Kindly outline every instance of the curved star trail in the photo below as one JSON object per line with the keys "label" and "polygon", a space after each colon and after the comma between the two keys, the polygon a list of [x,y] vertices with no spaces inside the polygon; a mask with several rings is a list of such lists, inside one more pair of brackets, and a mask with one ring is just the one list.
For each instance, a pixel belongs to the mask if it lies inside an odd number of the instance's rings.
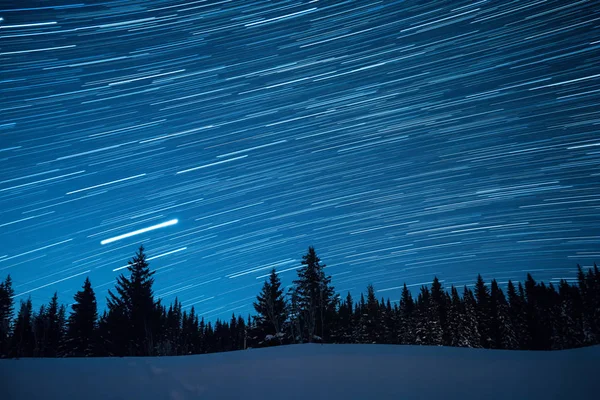
{"label": "curved star trail", "polygon": [[144,243],[156,273],[156,293],[168,303],[177,296],[209,319],[247,312],[269,268],[277,267],[285,284],[289,284],[307,247],[314,244],[339,290],[357,293],[371,282],[381,294],[397,300],[403,281],[415,288],[437,276],[447,285],[471,284],[478,272],[502,282],[524,279],[526,270],[545,282],[574,277],[575,264],[590,265],[599,258],[600,156],[600,8],[595,1],[263,1],[173,1],[127,0],[81,3],[57,1],[2,3],[0,23],[0,275],[12,274],[19,299],[30,295],[37,305],[47,301],[55,290],[67,304],[89,274],[103,307],[106,292],[140,243]]}

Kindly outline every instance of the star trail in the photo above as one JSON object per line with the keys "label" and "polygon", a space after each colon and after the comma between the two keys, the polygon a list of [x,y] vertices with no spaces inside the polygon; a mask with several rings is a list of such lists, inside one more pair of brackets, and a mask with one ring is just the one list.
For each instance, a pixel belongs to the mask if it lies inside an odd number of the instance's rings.
{"label": "star trail", "polygon": [[600,258],[600,134],[600,7],[596,1],[521,0],[517,1],[188,1],[146,0],[23,2],[0,1],[0,276],[12,275],[17,300],[31,296],[35,307],[48,301],[55,290],[67,305],[89,275],[103,308],[106,292],[142,242],[156,271],[156,294],[169,303],[177,296],[208,319],[249,312],[268,270],[276,266],[284,283],[289,285],[309,244],[315,247],[339,291],[357,294],[371,282],[381,295],[397,300],[404,281],[414,289],[438,276],[446,286],[472,284],[478,272],[488,280],[523,280],[527,271],[545,282],[574,277],[577,263],[587,267]]}

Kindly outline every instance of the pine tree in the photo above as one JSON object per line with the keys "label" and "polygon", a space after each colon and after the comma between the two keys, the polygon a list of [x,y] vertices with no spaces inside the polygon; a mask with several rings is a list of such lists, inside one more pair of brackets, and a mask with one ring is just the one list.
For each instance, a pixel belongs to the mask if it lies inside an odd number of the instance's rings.
{"label": "pine tree", "polygon": [[256,317],[256,322],[257,330],[260,332],[261,340],[265,340],[268,334],[279,343],[281,343],[281,336],[284,324],[287,318],[287,305],[283,295],[283,290],[281,287],[281,282],[275,269],[272,269],[268,281],[265,281],[260,294],[257,296],[257,300],[253,305],[255,310],[258,314]]}
{"label": "pine tree", "polygon": [[441,345],[449,343],[449,338],[448,329],[446,325],[447,321],[447,312],[446,295],[442,285],[437,276],[435,276],[431,288],[431,303],[428,312],[430,320],[430,327],[432,338],[432,345]]}
{"label": "pine tree", "polygon": [[353,299],[349,291],[345,299],[345,300],[341,302],[338,312],[339,316],[338,321],[338,331],[336,335],[337,341],[339,343],[353,343],[354,317],[353,313],[354,309]]}
{"label": "pine tree", "polygon": [[449,345],[455,347],[459,347],[461,342],[462,327],[461,322],[464,326],[464,307],[458,292],[454,286],[451,286],[451,299],[449,303],[447,332],[450,339]]}
{"label": "pine tree", "polygon": [[[287,313],[289,320],[288,329],[289,327],[289,335],[291,339],[292,343],[302,343],[302,325],[301,310],[299,302],[299,297],[298,292],[295,287],[290,288],[288,293],[290,301],[287,308]],[[247,331],[251,333],[251,326],[250,320],[246,327]]]}
{"label": "pine tree", "polygon": [[551,347],[551,338],[552,334],[551,329],[548,325],[547,315],[546,314],[549,310],[549,293],[545,285],[538,285],[530,274],[527,274],[527,278],[525,283],[526,303],[526,312],[528,319],[528,328],[531,339],[531,344],[529,348],[533,350],[549,350]]}
{"label": "pine tree", "polygon": [[198,327],[199,332],[198,343],[197,345],[198,349],[198,354],[204,354],[207,352],[206,345],[206,336],[205,338],[206,330],[206,325],[203,316],[200,320]]}
{"label": "pine tree", "polygon": [[380,317],[379,304],[375,295],[375,291],[373,286],[370,283],[367,287],[367,293],[366,306],[362,309],[359,324],[359,339],[360,343],[380,343],[379,327]]}
{"label": "pine tree", "polygon": [[491,285],[490,303],[491,319],[491,333],[495,347],[501,349],[519,349],[519,343],[510,315],[508,303],[503,293],[496,280],[494,278]]}
{"label": "pine tree", "polygon": [[33,357],[34,341],[32,319],[33,314],[31,298],[27,298],[29,299],[26,301],[21,300],[18,314],[16,320],[15,325],[11,339],[11,348],[10,353],[11,357]]}
{"label": "pine tree", "polygon": [[507,288],[507,292],[509,307],[509,315],[515,334],[516,339],[518,344],[517,348],[523,350],[528,349],[531,341],[529,334],[527,323],[526,308],[526,302],[523,288],[520,282],[518,284],[519,290],[517,291],[513,283],[509,280]]}
{"label": "pine tree", "polygon": [[[247,327],[243,317],[239,314],[237,321],[237,325],[238,329],[237,334],[238,350],[244,350],[246,349],[245,344],[245,339]],[[284,329],[285,332],[285,326],[283,329]]]}
{"label": "pine tree", "polygon": [[64,338],[65,328],[65,311],[64,306],[59,305],[56,291],[48,305],[46,317],[48,320],[47,345],[44,357],[56,357],[60,355],[60,349]]}
{"label": "pine tree", "polygon": [[398,331],[399,335],[399,342],[402,344],[416,344],[415,321],[415,305],[411,293],[408,289],[406,284],[404,284],[401,295],[399,310],[399,327]]}
{"label": "pine tree", "polygon": [[38,313],[32,317],[33,325],[34,349],[32,354],[36,357],[56,357],[62,355],[63,351],[63,343],[65,331],[65,306],[58,303],[58,296],[56,291],[47,306],[42,305]]}
{"label": "pine tree", "polygon": [[6,356],[9,351],[11,328],[11,324],[14,314],[14,302],[13,304],[14,291],[12,287],[12,280],[9,274],[4,281],[0,283],[0,357]]}
{"label": "pine tree", "polygon": [[490,294],[489,290],[480,274],[478,275],[475,287],[475,296],[477,303],[476,307],[478,326],[478,330],[481,336],[481,346],[485,348],[494,348],[495,346],[491,333],[491,326]]}
{"label": "pine tree", "polygon": [[596,264],[594,264],[594,272],[590,268],[586,274],[579,264],[577,276],[581,295],[583,310],[584,338],[586,345],[591,345],[600,343],[600,273]]}
{"label": "pine tree", "polygon": [[442,345],[442,332],[439,320],[436,315],[435,307],[431,298],[431,294],[428,287],[422,286],[416,302],[417,313],[415,335],[416,344],[421,345]]}
{"label": "pine tree", "polygon": [[41,305],[39,311],[32,315],[32,327],[34,343],[33,352],[32,356],[37,358],[46,356],[46,349],[48,345],[49,318],[48,320],[46,305]]}
{"label": "pine tree", "polygon": [[180,355],[181,349],[180,350],[182,325],[182,309],[181,304],[176,296],[174,304],[170,305],[166,315],[166,321],[161,325],[165,326],[164,339],[169,344],[163,343],[163,352],[167,345],[169,355]]}
{"label": "pine tree", "polygon": [[583,308],[580,295],[578,288],[570,286],[565,280],[561,280],[559,286],[559,291],[560,303],[558,313],[558,320],[556,324],[557,329],[553,338],[554,349],[564,349],[575,348],[583,346],[585,342],[583,316]]}
{"label": "pine tree", "polygon": [[107,301],[108,313],[106,322],[109,327],[111,353],[115,355],[128,355],[137,356],[154,354],[155,347],[160,336],[160,301],[155,301],[152,287],[154,282],[154,271],[151,271],[147,262],[143,246],[139,247],[138,253],[128,263],[128,270],[131,274],[129,279],[122,274],[117,278],[116,295],[109,290],[109,297]]}
{"label": "pine tree", "polygon": [[96,297],[89,278],[86,277],[82,290],[78,291],[74,296],[74,303],[71,305],[72,311],[68,318],[66,346],[67,355],[78,357],[88,357],[96,355],[98,314]]}
{"label": "pine tree", "polygon": [[381,336],[380,343],[391,344],[397,344],[397,338],[398,334],[396,330],[397,323],[396,318],[396,314],[393,309],[391,305],[389,297],[385,303],[382,297],[380,304],[380,315],[379,328]]}
{"label": "pine tree", "polygon": [[477,303],[472,291],[465,286],[463,293],[463,305],[464,307],[463,316],[460,321],[459,328],[460,338],[458,341],[458,347],[470,347],[477,348],[482,347],[481,342],[481,335],[479,331],[479,323],[477,319],[477,311],[476,309]]}
{"label": "pine tree", "polygon": [[324,270],[326,266],[320,264],[320,260],[313,247],[309,247],[307,254],[303,256],[302,267],[297,271],[298,279],[294,281],[296,295],[299,314],[302,324],[303,332],[304,336],[309,343],[316,339],[323,340],[331,331],[331,322],[336,311],[337,301],[337,296],[334,289],[331,285],[331,277],[325,275]]}

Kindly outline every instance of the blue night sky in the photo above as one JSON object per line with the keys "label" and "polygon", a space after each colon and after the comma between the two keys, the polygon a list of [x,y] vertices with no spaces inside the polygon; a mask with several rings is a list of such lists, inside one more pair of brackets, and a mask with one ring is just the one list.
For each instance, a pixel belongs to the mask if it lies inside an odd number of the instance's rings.
{"label": "blue night sky", "polygon": [[357,294],[371,282],[382,296],[397,300],[404,281],[414,290],[437,275],[445,286],[471,284],[479,272],[488,280],[523,280],[527,271],[543,281],[574,277],[577,263],[587,266],[599,259],[600,171],[600,8],[596,1],[243,1],[54,1],[0,1],[0,279],[11,273],[18,300],[31,296],[36,307],[48,301],[55,290],[67,305],[88,275],[104,308],[106,291],[142,242],[156,272],[155,293],[169,303],[176,297],[210,319],[248,313],[270,267],[276,266],[287,286],[309,245],[314,245],[339,291]]}

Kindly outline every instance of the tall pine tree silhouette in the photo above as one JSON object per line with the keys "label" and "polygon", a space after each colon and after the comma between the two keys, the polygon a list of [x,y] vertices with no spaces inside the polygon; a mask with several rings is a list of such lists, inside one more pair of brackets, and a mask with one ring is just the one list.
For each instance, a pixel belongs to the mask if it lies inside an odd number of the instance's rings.
{"label": "tall pine tree silhouette", "polygon": [[32,322],[33,312],[31,298],[26,301],[21,300],[19,309],[15,324],[14,330],[11,339],[11,346],[10,353],[11,357],[29,357],[33,356],[34,342],[34,338]]}
{"label": "tall pine tree silhouette", "polygon": [[466,285],[463,290],[464,314],[459,327],[459,331],[461,332],[461,340],[459,346],[462,347],[469,347],[478,348],[482,347],[481,335],[479,331],[479,323],[477,317],[477,309],[476,311],[477,303],[474,294]]}
{"label": "tall pine tree silhouette", "polygon": [[519,345],[518,341],[509,311],[508,303],[503,293],[496,280],[494,279],[491,284],[490,301],[491,325],[491,334],[495,348],[502,349],[518,349]]}
{"label": "tall pine tree silhouette", "polygon": [[13,301],[14,291],[12,287],[12,280],[9,274],[4,281],[0,283],[0,357],[7,355],[9,350],[11,330],[11,324],[14,314],[14,303]]}
{"label": "tall pine tree silhouette", "polygon": [[401,294],[399,309],[399,316],[398,321],[399,327],[398,331],[399,337],[399,343],[404,344],[414,344],[416,341],[416,327],[415,304],[411,293],[405,283],[404,285]]}
{"label": "tall pine tree silhouette", "polygon": [[68,356],[87,357],[95,355],[98,338],[97,337],[97,328],[98,318],[96,297],[89,278],[86,277],[82,290],[78,291],[74,296],[74,302],[71,306],[72,312],[68,318],[68,323],[66,344],[66,348]]}
{"label": "tall pine tree silhouette", "polygon": [[256,329],[260,336],[260,341],[265,340],[267,335],[273,336],[280,343],[285,321],[287,320],[287,314],[286,310],[287,306],[284,297],[280,279],[275,269],[272,269],[270,274],[268,280],[264,282],[262,289],[253,305],[254,308],[257,313],[256,319]]}
{"label": "tall pine tree silhouette", "polygon": [[481,275],[478,275],[474,292],[477,303],[476,306],[478,325],[478,330],[481,337],[481,346],[485,348],[494,348],[493,338],[491,332],[491,321],[490,298],[490,292]]}
{"label": "tall pine tree silhouette", "polygon": [[297,272],[299,278],[293,282],[295,286],[293,289],[296,297],[298,313],[300,317],[304,340],[312,342],[316,339],[322,340],[329,334],[333,318],[336,311],[337,301],[337,296],[334,289],[331,285],[331,277],[325,275],[324,271],[325,265],[320,263],[320,259],[317,255],[312,245],[308,250],[307,254],[303,256],[302,266]]}
{"label": "tall pine tree silhouette", "polygon": [[109,290],[109,296],[107,300],[108,313],[105,322],[108,326],[109,334],[112,339],[110,346],[114,355],[127,355],[138,356],[154,354],[156,342],[159,336],[160,324],[160,301],[155,301],[152,287],[154,282],[154,271],[150,270],[142,245],[135,256],[128,263],[129,278],[122,274],[117,279],[117,283],[115,287],[116,294]]}

